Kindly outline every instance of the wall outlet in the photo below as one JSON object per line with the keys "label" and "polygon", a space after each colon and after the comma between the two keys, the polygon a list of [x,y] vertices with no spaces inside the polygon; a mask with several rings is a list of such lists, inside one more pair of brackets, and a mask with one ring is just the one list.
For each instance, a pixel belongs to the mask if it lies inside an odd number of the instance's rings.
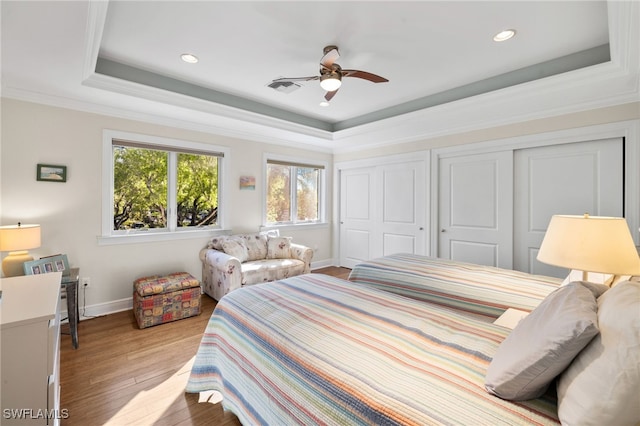
{"label": "wall outlet", "polygon": [[82,288],[85,288],[90,287],[90,278],[88,277],[82,277],[80,283]]}

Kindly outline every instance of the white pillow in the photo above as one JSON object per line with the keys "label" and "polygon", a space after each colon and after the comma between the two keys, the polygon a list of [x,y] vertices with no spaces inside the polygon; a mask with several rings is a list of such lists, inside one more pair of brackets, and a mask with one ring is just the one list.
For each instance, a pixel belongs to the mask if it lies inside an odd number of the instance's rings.
{"label": "white pillow", "polygon": [[270,237],[268,238],[267,259],[291,259],[291,252],[290,248],[291,242],[291,237]]}
{"label": "white pillow", "polygon": [[272,229],[268,230],[260,231],[260,235],[265,235],[267,238],[272,237],[278,237],[280,236],[279,229]]}
{"label": "white pillow", "polygon": [[640,283],[630,281],[617,284],[598,299],[598,319],[600,332],[575,359],[560,377],[557,384],[558,404],[558,416],[563,425],[635,425],[640,424]]}
{"label": "white pillow", "polygon": [[248,257],[248,251],[245,242],[241,239],[227,239],[222,242],[222,247],[225,253],[229,255],[237,258],[241,263],[246,261]]}
{"label": "white pillow", "polygon": [[239,236],[244,242],[246,246],[247,250],[247,260],[252,261],[265,259],[267,255],[267,236],[260,233],[255,234],[246,234]]}
{"label": "white pillow", "polygon": [[207,248],[212,249],[218,250],[219,251],[223,251],[222,243],[229,237],[226,236],[216,236],[212,238],[208,244]]}

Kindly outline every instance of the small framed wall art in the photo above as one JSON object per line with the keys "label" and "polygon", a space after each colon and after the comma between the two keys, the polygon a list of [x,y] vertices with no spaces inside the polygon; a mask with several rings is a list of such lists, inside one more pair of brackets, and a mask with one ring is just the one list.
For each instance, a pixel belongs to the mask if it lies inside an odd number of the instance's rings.
{"label": "small framed wall art", "polygon": [[240,179],[240,190],[255,190],[255,177],[253,176],[241,176]]}
{"label": "small framed wall art", "polygon": [[67,167],[60,165],[37,164],[37,181],[65,182],[66,182],[67,178]]}

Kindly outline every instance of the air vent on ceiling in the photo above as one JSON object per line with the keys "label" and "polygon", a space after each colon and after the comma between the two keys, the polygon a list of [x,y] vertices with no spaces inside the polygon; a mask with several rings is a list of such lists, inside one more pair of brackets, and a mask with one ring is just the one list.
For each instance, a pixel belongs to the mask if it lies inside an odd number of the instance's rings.
{"label": "air vent on ceiling", "polygon": [[288,81],[284,81],[286,82],[273,82],[269,84],[268,83],[268,87],[272,88],[277,91],[285,93],[290,93],[296,90],[301,87],[301,85]]}

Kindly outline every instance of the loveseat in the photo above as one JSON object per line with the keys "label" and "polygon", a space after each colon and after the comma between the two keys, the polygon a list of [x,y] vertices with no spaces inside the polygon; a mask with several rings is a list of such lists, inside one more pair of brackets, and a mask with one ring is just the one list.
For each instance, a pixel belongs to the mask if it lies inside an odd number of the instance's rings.
{"label": "loveseat", "polygon": [[261,233],[240,234],[228,236],[216,236],[208,243],[207,247],[201,250],[199,256],[202,263],[202,280],[204,292],[213,298],[219,300],[228,293],[241,287],[290,277],[309,273],[313,250],[308,247],[290,242],[292,237],[281,237],[275,232],[259,232]]}

